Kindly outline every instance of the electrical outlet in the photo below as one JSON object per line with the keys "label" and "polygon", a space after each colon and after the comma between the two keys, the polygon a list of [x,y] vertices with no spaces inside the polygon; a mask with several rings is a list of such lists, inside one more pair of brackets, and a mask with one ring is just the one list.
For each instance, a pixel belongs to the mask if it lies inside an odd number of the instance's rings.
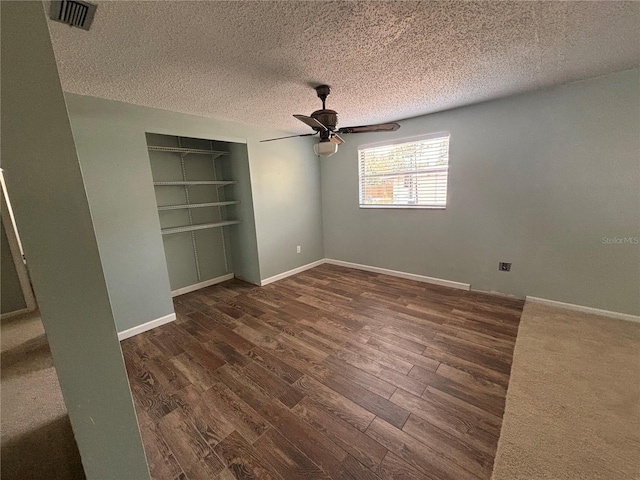
{"label": "electrical outlet", "polygon": [[512,263],[503,262],[499,262],[499,270],[502,271],[506,271],[506,272],[510,271]]}
{"label": "electrical outlet", "polygon": [[301,252],[301,246],[297,246],[296,249],[297,254],[300,254]]}

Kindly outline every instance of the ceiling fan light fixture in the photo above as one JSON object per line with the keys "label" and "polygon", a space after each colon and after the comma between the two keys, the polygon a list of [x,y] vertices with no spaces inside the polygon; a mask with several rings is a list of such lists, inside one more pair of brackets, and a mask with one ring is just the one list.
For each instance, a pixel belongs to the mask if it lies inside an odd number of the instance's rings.
{"label": "ceiling fan light fixture", "polygon": [[338,148],[338,144],[332,142],[328,140],[322,140],[314,145],[314,151],[316,156],[327,157],[333,155],[337,152]]}

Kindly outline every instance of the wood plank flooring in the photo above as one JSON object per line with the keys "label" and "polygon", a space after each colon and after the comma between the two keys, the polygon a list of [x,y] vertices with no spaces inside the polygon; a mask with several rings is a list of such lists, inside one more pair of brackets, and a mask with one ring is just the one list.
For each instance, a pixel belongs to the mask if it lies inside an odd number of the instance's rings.
{"label": "wood plank flooring", "polygon": [[389,479],[474,480],[490,478],[501,425],[513,351],[523,301],[458,290],[329,265],[323,265],[261,288],[235,280],[175,298],[177,321],[123,341],[122,346],[151,473],[154,480],[199,479],[304,479],[385,480]]}

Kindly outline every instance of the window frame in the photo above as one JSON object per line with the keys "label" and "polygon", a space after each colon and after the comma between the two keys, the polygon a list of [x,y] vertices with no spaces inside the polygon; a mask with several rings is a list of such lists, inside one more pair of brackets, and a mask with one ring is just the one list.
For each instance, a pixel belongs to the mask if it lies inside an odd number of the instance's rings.
{"label": "window frame", "polygon": [[[360,209],[399,209],[422,210],[445,210],[449,202],[449,188],[450,174],[449,176],[451,135],[450,131],[440,131],[427,134],[409,137],[399,138],[387,141],[358,145],[357,149],[358,153],[358,159],[357,163],[358,173],[358,196],[357,201]],[[361,174],[362,170],[361,159],[360,153],[362,150],[379,147],[387,147],[407,143],[418,142],[442,137],[448,137],[449,144],[447,151],[447,166],[446,195],[445,204],[441,206],[435,205],[416,205],[402,204],[398,205],[378,204],[362,204],[362,192],[363,182]],[[404,173],[397,173],[398,177]]]}

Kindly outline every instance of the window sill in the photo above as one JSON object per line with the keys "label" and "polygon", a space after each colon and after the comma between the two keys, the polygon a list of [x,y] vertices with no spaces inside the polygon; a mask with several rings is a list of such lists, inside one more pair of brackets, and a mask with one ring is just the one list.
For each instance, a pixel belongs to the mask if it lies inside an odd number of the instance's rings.
{"label": "window sill", "polygon": [[447,206],[428,206],[416,205],[414,206],[410,205],[359,205],[359,208],[364,209],[415,209],[438,210],[445,210]]}

